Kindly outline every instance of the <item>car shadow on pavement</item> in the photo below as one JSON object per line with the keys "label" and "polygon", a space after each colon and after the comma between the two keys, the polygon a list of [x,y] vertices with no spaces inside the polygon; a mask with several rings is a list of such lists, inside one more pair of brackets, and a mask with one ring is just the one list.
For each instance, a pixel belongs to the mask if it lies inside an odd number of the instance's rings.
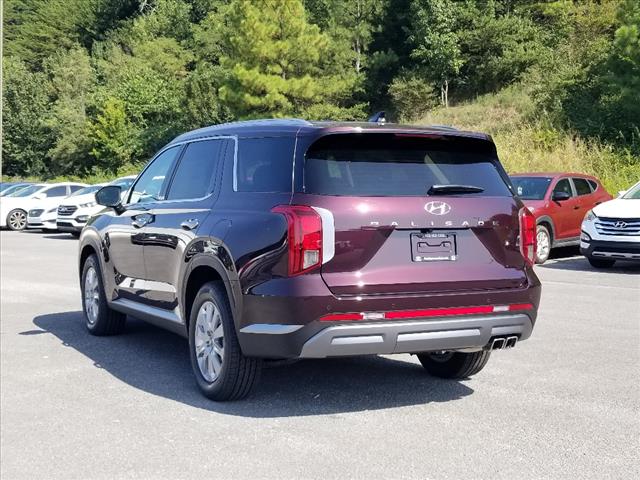
{"label": "car shadow on pavement", "polygon": [[542,265],[537,265],[536,268],[563,270],[592,272],[601,273],[617,273],[640,274],[640,264],[624,261],[617,261],[612,268],[596,268],[590,265],[587,259],[581,256],[581,257],[560,258],[550,261],[548,261]]}
{"label": "car shadow on pavement", "polygon": [[[374,356],[341,359],[307,360],[291,364],[264,368],[260,383],[250,397],[242,401],[222,403],[212,402],[201,395],[192,376],[186,340],[178,336],[129,317],[125,334],[111,337],[93,337],[86,332],[81,311],[42,315],[34,318],[33,323],[43,331],[55,335],[65,347],[71,347],[90,359],[96,367],[104,369],[117,378],[133,387],[195,407],[231,415],[262,418],[319,415],[391,408],[436,402],[445,402],[462,398],[473,393],[473,389],[458,381],[436,379],[427,375],[420,365],[404,361]],[[28,330],[21,334],[33,336],[33,341],[38,341],[38,330]]]}
{"label": "car shadow on pavement", "polygon": [[578,247],[564,247],[553,249],[547,262],[541,265],[536,265],[537,268],[577,271],[602,272],[623,273],[640,274],[640,264],[626,261],[617,261],[613,267],[609,268],[599,269],[591,266],[586,258],[580,254]]}

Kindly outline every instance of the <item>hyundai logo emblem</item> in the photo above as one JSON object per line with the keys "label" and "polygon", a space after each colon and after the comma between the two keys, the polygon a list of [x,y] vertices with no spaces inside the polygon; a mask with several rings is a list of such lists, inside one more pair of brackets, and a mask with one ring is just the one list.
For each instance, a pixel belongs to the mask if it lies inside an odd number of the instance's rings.
{"label": "hyundai logo emblem", "polygon": [[622,229],[626,228],[627,224],[626,222],[622,221],[618,221],[613,225],[617,228],[621,228]]}
{"label": "hyundai logo emblem", "polygon": [[451,211],[451,206],[445,202],[437,201],[433,201],[427,203],[424,208],[426,212],[435,215],[445,215]]}

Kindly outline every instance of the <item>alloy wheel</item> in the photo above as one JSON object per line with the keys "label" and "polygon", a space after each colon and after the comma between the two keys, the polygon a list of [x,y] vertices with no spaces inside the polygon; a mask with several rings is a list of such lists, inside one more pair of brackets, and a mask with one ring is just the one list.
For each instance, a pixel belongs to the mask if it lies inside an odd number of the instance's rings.
{"label": "alloy wheel", "polygon": [[84,284],[84,303],[86,316],[89,324],[94,325],[97,320],[99,313],[99,284],[96,269],[93,267],[89,267],[86,272]]}
{"label": "alloy wheel", "polygon": [[550,251],[550,239],[548,234],[543,230],[539,230],[537,233],[537,250],[536,254],[539,261],[544,262],[548,258]]}
{"label": "alloy wheel", "polygon": [[195,334],[195,351],[198,365],[201,375],[209,382],[214,382],[219,376],[221,372],[224,358],[224,334],[221,314],[216,305],[211,301],[205,301],[200,308],[196,319]]}
{"label": "alloy wheel", "polygon": [[8,222],[10,226],[13,230],[23,230],[26,226],[27,222],[27,218],[26,214],[22,211],[18,210],[11,213],[9,217]]}

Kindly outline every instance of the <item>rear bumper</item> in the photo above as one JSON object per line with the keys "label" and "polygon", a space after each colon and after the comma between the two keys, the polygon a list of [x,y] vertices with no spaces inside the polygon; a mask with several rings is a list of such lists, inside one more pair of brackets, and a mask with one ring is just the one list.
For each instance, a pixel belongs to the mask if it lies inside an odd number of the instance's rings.
{"label": "rear bumper", "polygon": [[391,322],[351,325],[340,325],[326,328],[305,342],[300,353],[300,358],[318,358],[372,354],[414,353],[443,350],[480,349],[488,345],[493,337],[502,336],[518,336],[521,341],[531,336],[533,326],[530,318],[525,313],[515,315],[487,316],[472,318],[460,318],[436,320],[403,322]]}
{"label": "rear bumper", "polygon": [[640,242],[626,242],[612,241],[592,240],[588,242],[581,241],[580,246],[580,253],[587,257],[608,259],[615,260],[621,260],[640,261]]}
{"label": "rear bumper", "polygon": [[246,355],[269,358],[318,358],[380,354],[413,353],[446,350],[459,350],[466,349],[479,350],[488,346],[493,338],[500,337],[517,336],[521,341],[530,338],[535,320],[526,313],[475,316],[471,317],[445,317],[404,321],[354,322],[335,325],[320,325],[328,322],[314,322],[308,325],[252,324],[240,330],[240,336],[244,341]]}
{"label": "rear bumper", "polygon": [[[242,285],[243,294],[235,312],[238,337],[243,353],[248,356],[277,359],[316,358],[353,355],[403,353],[459,349],[479,349],[485,347],[494,336],[518,336],[520,340],[528,339],[535,324],[541,293],[541,285],[533,270],[527,267],[528,285],[522,288],[501,290],[484,290],[453,292],[437,292],[414,295],[363,296],[339,297],[333,296],[320,276],[313,274],[290,278],[273,279],[254,286]],[[341,316],[351,312],[386,313],[376,318],[372,316],[348,320]],[[462,312],[476,306],[494,306],[498,309],[484,311]],[[503,306],[530,304],[532,309],[503,310]]]}

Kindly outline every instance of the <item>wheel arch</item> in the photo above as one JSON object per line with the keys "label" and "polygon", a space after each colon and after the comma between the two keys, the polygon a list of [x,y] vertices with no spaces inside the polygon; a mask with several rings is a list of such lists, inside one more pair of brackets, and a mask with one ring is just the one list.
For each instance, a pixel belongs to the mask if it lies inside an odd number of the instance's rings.
{"label": "wheel arch", "polygon": [[552,247],[554,241],[556,237],[555,232],[555,226],[551,217],[545,215],[538,218],[537,219],[537,225],[541,225],[546,227],[548,229],[551,236],[550,242]]}
{"label": "wheel arch", "polygon": [[86,244],[81,247],[80,251],[79,260],[78,267],[79,265],[79,275],[82,276],[82,271],[85,263],[89,256],[93,254],[97,256],[97,252],[95,248],[92,244]]}
{"label": "wheel arch", "polygon": [[229,273],[223,264],[217,257],[210,255],[199,255],[191,260],[189,266],[186,270],[181,285],[181,307],[185,325],[188,331],[189,322],[192,306],[198,291],[205,283],[213,281],[221,282],[224,286],[236,324],[239,317],[241,297],[234,286],[238,282],[233,282],[229,277]]}

